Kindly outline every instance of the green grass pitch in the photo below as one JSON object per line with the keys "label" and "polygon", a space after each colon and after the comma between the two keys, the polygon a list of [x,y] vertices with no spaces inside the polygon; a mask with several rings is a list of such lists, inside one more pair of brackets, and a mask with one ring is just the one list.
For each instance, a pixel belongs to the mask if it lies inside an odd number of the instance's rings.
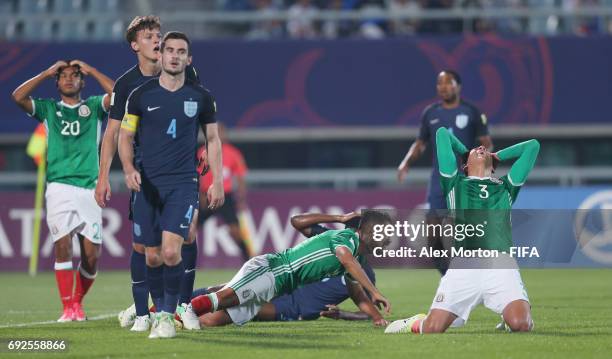
{"label": "green grass pitch", "polygon": [[[23,274],[1,273],[0,280],[2,310],[0,314],[0,339],[17,338],[55,338],[69,341],[68,352],[39,354],[25,353],[10,353],[0,348],[0,358],[26,357],[107,358],[140,357],[144,358],[179,357],[234,358],[352,358],[505,358],[612,358],[612,270],[582,269],[532,270],[521,271],[532,303],[536,327],[534,332],[527,334],[497,332],[493,329],[500,317],[482,307],[474,311],[466,327],[449,330],[446,334],[426,336],[406,335],[384,335],[382,329],[372,327],[371,322],[347,322],[324,319],[308,322],[250,323],[242,327],[233,326],[206,329],[198,332],[180,331],[174,340],[148,340],[145,333],[132,333],[118,326],[116,313],[131,303],[130,279],[127,272],[102,272],[84,302],[88,316],[95,319],[82,323],[48,323],[23,325],[27,323],[53,321],[60,316],[60,304],[52,273],[43,273],[33,279]],[[439,279],[437,272],[430,270],[389,269],[377,271],[379,288],[392,301],[393,313],[388,319],[397,319],[427,311]],[[234,271],[199,271],[196,283],[200,285],[211,285],[229,280]],[[354,309],[352,303],[344,302],[342,308]]]}

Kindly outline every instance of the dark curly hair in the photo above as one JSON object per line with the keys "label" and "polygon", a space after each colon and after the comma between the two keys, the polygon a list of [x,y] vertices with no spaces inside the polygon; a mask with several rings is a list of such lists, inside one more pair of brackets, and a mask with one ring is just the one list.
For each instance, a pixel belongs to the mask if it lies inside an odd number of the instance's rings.
{"label": "dark curly hair", "polygon": [[447,73],[445,74],[451,75],[457,84],[457,85],[461,85],[462,83],[462,79],[460,75],[459,75],[457,71],[450,69],[445,69],[439,72],[442,73]]}
{"label": "dark curly hair", "polygon": [[[72,67],[76,69],[76,72],[80,77],[82,80],[84,77],[83,73],[82,73],[79,65],[75,64],[74,65],[70,65],[64,66],[59,67],[55,75],[56,84],[57,84],[60,78],[61,73],[67,68]],[[65,61],[68,65],[73,60],[65,60]]]}

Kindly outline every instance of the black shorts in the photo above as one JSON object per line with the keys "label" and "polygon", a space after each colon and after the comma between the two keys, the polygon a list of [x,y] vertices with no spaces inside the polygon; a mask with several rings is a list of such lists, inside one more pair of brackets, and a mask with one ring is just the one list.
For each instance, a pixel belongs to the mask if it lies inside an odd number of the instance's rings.
{"label": "black shorts", "polygon": [[[240,224],[237,215],[237,211],[235,201],[232,193],[225,193],[225,200],[224,205],[217,209],[212,210],[207,207],[203,208],[200,208],[200,212],[198,218],[198,224],[202,225],[206,219],[212,216],[216,215],[220,216],[223,220],[225,224],[229,225],[234,224]],[[200,202],[203,206],[205,201]]]}

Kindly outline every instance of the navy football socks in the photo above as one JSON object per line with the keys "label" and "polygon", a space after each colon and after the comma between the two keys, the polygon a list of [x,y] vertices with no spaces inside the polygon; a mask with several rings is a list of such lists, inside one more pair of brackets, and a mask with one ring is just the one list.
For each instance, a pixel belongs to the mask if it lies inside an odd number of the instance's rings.
{"label": "navy football socks", "polygon": [[157,312],[162,310],[164,302],[164,265],[157,267],[153,267],[147,266],[147,280],[149,287],[150,293]]}
{"label": "navy football socks", "polygon": [[149,314],[148,304],[149,288],[146,275],[146,260],[145,255],[132,250],[130,261],[130,268],[132,283],[132,293],[137,315],[142,316]]}
{"label": "navy football socks", "polygon": [[190,244],[183,244],[181,251],[182,258],[184,267],[184,275],[182,278],[180,288],[180,299],[179,303],[189,303],[191,299],[195,278],[195,274],[197,258],[197,242],[195,241]]}
{"label": "navy football socks", "polygon": [[179,290],[182,279],[181,277],[184,275],[184,266],[182,261],[174,266],[165,266],[163,273],[164,297],[164,302],[163,311],[169,313],[174,313],[176,309],[179,297]]}

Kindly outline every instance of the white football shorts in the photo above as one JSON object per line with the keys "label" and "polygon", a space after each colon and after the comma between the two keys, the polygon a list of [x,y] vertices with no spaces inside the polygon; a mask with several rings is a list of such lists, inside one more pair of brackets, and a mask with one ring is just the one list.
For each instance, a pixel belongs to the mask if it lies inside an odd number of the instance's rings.
{"label": "white football shorts", "polygon": [[98,244],[102,243],[102,210],[97,204],[94,197],[94,190],[61,183],[52,182],[47,184],[46,195],[46,216],[49,229],[54,242],[67,235],[74,233],[79,233],[92,242]]}
{"label": "white football shorts", "polygon": [[238,272],[225,287],[232,288],[235,292],[239,299],[240,305],[226,309],[227,313],[235,324],[242,325],[253,319],[257,315],[263,304],[272,300],[275,295],[275,277],[270,269],[266,255],[261,255],[252,258],[244,264]]}
{"label": "white football shorts", "polygon": [[481,304],[498,314],[502,314],[505,307],[510,303],[517,300],[523,300],[530,302],[518,268],[490,269],[471,269],[455,268],[451,267],[442,278],[430,309],[440,309],[458,315],[451,327],[460,327],[467,322],[470,312],[477,306]]}

